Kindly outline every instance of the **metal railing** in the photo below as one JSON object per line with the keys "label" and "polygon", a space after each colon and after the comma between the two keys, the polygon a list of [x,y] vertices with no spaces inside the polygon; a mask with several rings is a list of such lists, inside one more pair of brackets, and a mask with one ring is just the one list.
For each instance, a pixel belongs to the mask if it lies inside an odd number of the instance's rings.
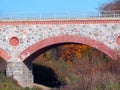
{"label": "metal railing", "polygon": [[21,12],[17,13],[0,13],[0,20],[29,20],[33,19],[31,20],[38,19],[80,19],[95,18],[120,18],[120,10],[107,10],[105,11],[84,11],[70,12],[62,12],[48,13],[29,13],[31,12],[25,13],[19,13]]}

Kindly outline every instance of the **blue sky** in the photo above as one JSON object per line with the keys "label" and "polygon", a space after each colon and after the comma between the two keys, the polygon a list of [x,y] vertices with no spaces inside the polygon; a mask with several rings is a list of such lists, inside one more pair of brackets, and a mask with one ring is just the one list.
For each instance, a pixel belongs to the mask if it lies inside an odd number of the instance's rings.
{"label": "blue sky", "polygon": [[104,3],[108,2],[110,0],[1,0],[0,3],[0,17],[4,17],[8,16],[6,17],[14,16],[19,13],[22,13],[21,16],[24,15],[23,16],[26,14],[23,15],[23,13],[30,13],[30,14],[32,13],[34,14],[37,13],[35,14],[40,13],[49,13],[62,12],[66,11],[64,12],[78,12],[82,10],[85,11],[83,10],[91,11],[89,10],[94,10],[98,9],[99,6]]}
{"label": "blue sky", "polygon": [[99,7],[99,5],[103,3],[109,1],[107,0],[1,0],[0,3],[0,12],[50,12],[65,11],[73,11],[88,10],[94,10]]}

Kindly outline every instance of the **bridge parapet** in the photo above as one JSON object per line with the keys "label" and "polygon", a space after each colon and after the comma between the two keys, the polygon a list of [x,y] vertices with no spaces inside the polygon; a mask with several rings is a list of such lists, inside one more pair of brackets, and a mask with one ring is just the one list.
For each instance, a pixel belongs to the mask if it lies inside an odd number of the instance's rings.
{"label": "bridge parapet", "polygon": [[73,11],[67,11],[61,12],[49,13],[51,12],[47,13],[38,13],[26,12],[28,13],[24,12],[10,13],[1,13],[0,20],[42,20],[40,19],[44,20],[53,19],[55,20],[60,19],[89,19],[104,18],[115,18],[113,19],[118,18],[120,17],[120,10],[101,10],[103,11],[98,10],[94,10],[86,11],[88,10],[83,10],[81,11],[75,11],[77,12]]}

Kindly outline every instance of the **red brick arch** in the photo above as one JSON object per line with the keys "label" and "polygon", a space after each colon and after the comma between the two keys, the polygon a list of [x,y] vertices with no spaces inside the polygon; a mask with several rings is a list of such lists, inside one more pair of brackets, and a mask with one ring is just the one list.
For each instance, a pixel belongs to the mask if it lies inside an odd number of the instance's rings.
{"label": "red brick arch", "polygon": [[113,59],[117,58],[117,52],[116,52],[108,47],[102,43],[89,38],[84,37],[82,36],[68,35],[64,35],[62,36],[57,36],[49,38],[46,39],[38,42],[29,47],[22,52],[21,53],[18,57],[23,61],[29,56],[39,50],[50,45],[62,43],[68,42],[77,43],[85,44],[89,46],[93,47],[101,51],[106,54]]}
{"label": "red brick arch", "polygon": [[10,57],[10,56],[6,51],[1,48],[0,49],[0,57],[1,57],[6,61],[8,61]]}

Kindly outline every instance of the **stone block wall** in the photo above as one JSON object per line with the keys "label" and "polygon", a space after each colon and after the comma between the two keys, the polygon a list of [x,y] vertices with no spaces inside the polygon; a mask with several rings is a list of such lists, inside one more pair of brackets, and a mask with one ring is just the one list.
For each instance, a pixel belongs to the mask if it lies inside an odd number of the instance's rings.
{"label": "stone block wall", "polygon": [[47,45],[57,44],[55,43],[73,42],[85,44],[89,45],[98,49],[109,55],[112,58],[116,57],[120,55],[120,20],[73,20],[75,21],[69,20],[65,20],[67,21],[7,21],[0,21],[0,50],[1,50],[0,54],[8,63],[6,73],[7,71],[7,75],[11,77],[11,76],[16,80],[22,85],[27,85],[31,83],[33,83],[33,77],[31,69],[30,68],[32,67],[27,67],[23,61],[33,53],[40,49],[49,46]]}

